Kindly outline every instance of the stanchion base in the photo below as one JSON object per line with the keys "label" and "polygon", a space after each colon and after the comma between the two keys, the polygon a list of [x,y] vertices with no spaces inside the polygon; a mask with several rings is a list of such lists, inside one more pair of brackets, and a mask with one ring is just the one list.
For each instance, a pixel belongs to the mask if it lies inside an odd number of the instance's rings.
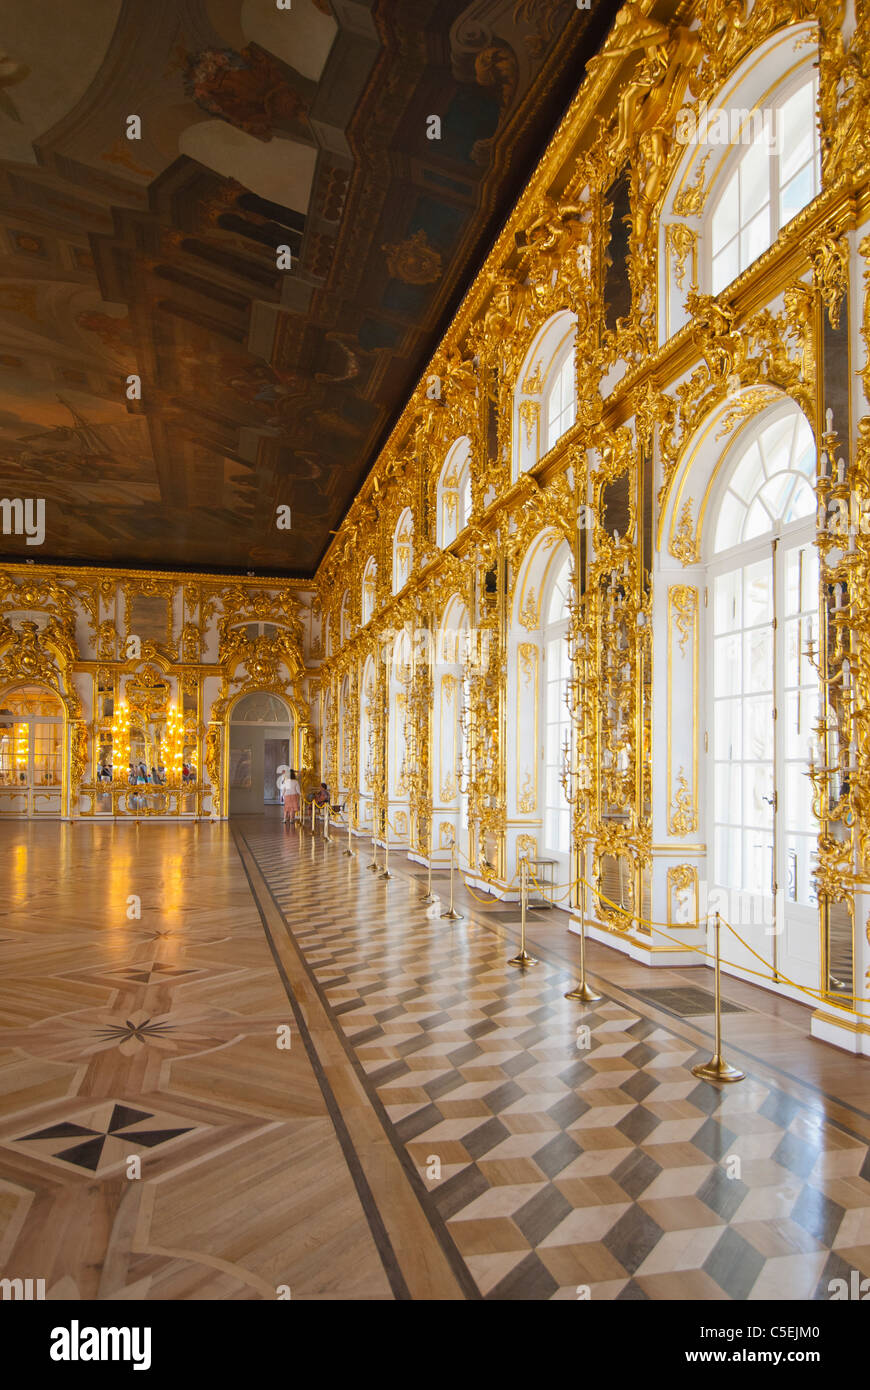
{"label": "stanchion base", "polygon": [[419,903],[423,905],[432,905],[440,900],[437,896],[428,893],[419,899]]}
{"label": "stanchion base", "polygon": [[598,1001],[603,997],[592,990],[585,981],[577,985],[577,987],[564,995],[564,999],[587,1003]]}
{"label": "stanchion base", "polygon": [[538,960],[522,950],[517,956],[508,960],[507,964],[520,969],[527,969],[537,964]]}
{"label": "stanchion base", "polygon": [[377,876],[383,880],[391,880],[394,876],[386,868]]}
{"label": "stanchion base", "polygon": [[448,910],[440,914],[441,919],[456,921],[464,919],[464,915],[452,909],[448,909]]}
{"label": "stanchion base", "polygon": [[737,1082],[745,1079],[745,1073],[727,1063],[723,1057],[715,1053],[710,1061],[692,1068],[692,1074],[701,1079],[709,1081],[726,1083]]}

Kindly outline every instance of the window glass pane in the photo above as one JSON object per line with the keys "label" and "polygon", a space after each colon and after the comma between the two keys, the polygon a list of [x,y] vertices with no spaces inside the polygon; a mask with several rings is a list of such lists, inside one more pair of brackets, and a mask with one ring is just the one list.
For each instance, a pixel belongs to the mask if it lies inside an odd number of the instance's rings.
{"label": "window glass pane", "polygon": [[807,772],[807,762],[788,762],[786,766],[786,794],[784,810],[785,827],[789,831],[797,831],[812,832],[816,826],[812,811],[812,784]]}
{"label": "window glass pane", "polygon": [[751,692],[758,692],[772,689],[772,631],[768,628],[754,629],[745,634],[745,680],[744,689]]}
{"label": "window glass pane", "polygon": [[772,519],[759,499],[755,499],[749,511],[744,528],[743,539],[748,540],[754,539],[765,534],[772,529]]}
{"label": "window glass pane", "polygon": [[742,836],[740,831],[723,826],[717,826],[715,832],[716,882],[725,886],[738,885],[742,882],[741,865]]}
{"label": "window glass pane", "polygon": [[738,699],[717,700],[715,710],[714,755],[717,759],[739,759],[742,754],[742,702]]}
{"label": "window glass pane", "polygon": [[816,507],[816,498],[814,492],[807,483],[802,480],[798,482],[792,497],[788,512],[784,519],[788,522],[794,521],[813,514]]}
{"label": "window glass pane", "polygon": [[813,610],[814,616],[818,603],[819,561],[818,552],[815,546],[811,544],[801,548],[801,552],[803,556],[801,583],[802,594],[801,607],[805,610]]}
{"label": "window glass pane", "polygon": [[746,511],[745,507],[729,490],[722,500],[717,527],[714,548],[716,552],[728,549],[740,542]]}
{"label": "window glass pane", "polygon": [[726,244],[735,237],[738,229],[739,201],[735,173],[729,181],[713,213],[712,226],[712,247],[714,255],[718,254]]}
{"label": "window glass pane", "polygon": [[743,572],[744,580],[744,615],[743,622],[746,627],[752,627],[758,624],[772,621],[772,569],[770,561],[765,559],[746,566]]}
{"label": "window glass pane", "polygon": [[738,238],[731,241],[713,258],[712,269],[712,289],[715,294],[735,279],[740,270]]}
{"label": "window glass pane", "polygon": [[465,471],[460,487],[459,523],[458,528],[460,530],[464,529],[468,521],[471,510],[471,488],[470,471]]}
{"label": "window glass pane", "polygon": [[763,430],[759,438],[759,447],[764,466],[765,476],[769,477],[788,468],[794,442],[796,423],[796,417],[791,413],[780,419],[775,421]]}
{"label": "window glass pane", "polygon": [[[549,604],[546,622],[551,623],[556,622],[568,617],[567,601],[570,581],[570,560],[566,555],[554,578],[550,594]],[[552,646],[558,655],[565,643],[557,643]]]}
{"label": "window glass pane", "polygon": [[729,484],[730,489],[746,503],[749,503],[764,480],[765,475],[757,442],[753,442],[749,447],[735,469]]}
{"label": "window glass pane", "polygon": [[812,200],[816,192],[816,178],[814,164],[808,164],[780,190],[779,225],[784,225]]}
{"label": "window glass pane", "polygon": [[759,828],[753,828],[744,832],[744,869],[742,886],[746,891],[764,894],[770,893],[772,882],[772,839]]}
{"label": "window glass pane", "polygon": [[805,84],[784,103],[777,113],[778,122],[777,129],[780,158],[781,182],[785,183],[805,164],[811,160],[816,139],[814,90],[812,81]]}
{"label": "window glass pane", "polygon": [[742,667],[741,654],[742,643],[739,635],[718,637],[715,642],[714,669],[715,690],[717,695],[722,696],[738,694],[741,688],[741,671]]}
{"label": "window glass pane", "polygon": [[740,207],[740,219],[744,226],[769,204],[770,158],[768,149],[764,143],[759,142],[748,147],[739,165]]}
{"label": "window glass pane", "polygon": [[769,208],[766,204],[762,211],[752,219],[741,232],[741,243],[740,260],[741,268],[746,268],[764,252],[771,243],[771,236],[769,212]]}
{"label": "window glass pane", "polygon": [[816,455],[815,444],[808,423],[803,419],[799,419],[797,437],[793,453],[792,467],[809,479],[815,479]]}
{"label": "window glass pane", "polygon": [[790,473],[780,473],[768,481],[762,489],[760,494],[769,512],[775,517],[783,517],[787,513],[789,500],[792,494],[794,486],[794,476]]}
{"label": "window glass pane", "polygon": [[714,606],[716,631],[720,633],[731,631],[742,625],[742,591],[741,574],[739,570],[717,577],[714,583]]}
{"label": "window glass pane", "polygon": [[772,708],[770,696],[747,697],[744,704],[744,759],[751,760],[771,759],[773,754],[773,727]]}
{"label": "window glass pane", "polygon": [[740,824],[741,818],[741,803],[742,795],[741,788],[742,769],[739,763],[724,762],[716,764],[715,775],[715,817],[717,822],[723,823]]}
{"label": "window glass pane", "polygon": [[786,686],[796,686],[799,682],[799,663],[802,634],[800,619],[789,619],[784,626],[784,652],[785,656],[784,669],[784,678]]}

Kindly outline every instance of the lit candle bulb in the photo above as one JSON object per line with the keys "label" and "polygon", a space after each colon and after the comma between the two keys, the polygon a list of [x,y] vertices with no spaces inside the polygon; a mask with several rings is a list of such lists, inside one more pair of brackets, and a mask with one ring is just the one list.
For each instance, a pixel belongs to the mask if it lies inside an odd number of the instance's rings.
{"label": "lit candle bulb", "polygon": [[826,411],[826,429],[829,434],[833,432],[833,410],[829,407]]}

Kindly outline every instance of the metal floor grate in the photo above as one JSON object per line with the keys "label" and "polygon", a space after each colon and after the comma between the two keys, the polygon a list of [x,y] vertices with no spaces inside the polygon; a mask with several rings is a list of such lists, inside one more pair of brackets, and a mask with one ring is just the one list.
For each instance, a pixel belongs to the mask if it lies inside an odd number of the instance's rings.
{"label": "metal floor grate", "polygon": [[[713,1015],[715,1001],[713,992],[697,987],[661,987],[634,992],[641,998],[658,1007],[663,1008],[682,1017]],[[746,1012],[746,1009],[722,998],[722,1013]]]}

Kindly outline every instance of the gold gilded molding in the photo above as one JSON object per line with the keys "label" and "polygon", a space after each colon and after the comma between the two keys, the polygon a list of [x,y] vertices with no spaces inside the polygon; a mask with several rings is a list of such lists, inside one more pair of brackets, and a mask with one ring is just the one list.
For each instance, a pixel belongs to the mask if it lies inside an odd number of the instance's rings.
{"label": "gold gilded molding", "polygon": [[669,600],[672,612],[672,618],[678,633],[678,642],[681,655],[685,657],[686,643],[694,630],[698,608],[698,591],[694,586],[678,585],[669,587]]}
{"label": "gold gilded molding", "polygon": [[685,768],[681,767],[677,776],[677,789],[674,795],[669,814],[669,829],[673,835],[682,836],[692,833],[698,828],[698,817],[693,795],[689,788],[685,774]]}
{"label": "gold gilded molding", "polygon": [[[694,928],[698,922],[700,905],[698,871],[696,866],[685,863],[667,868],[668,925],[678,928]],[[688,922],[685,918],[685,900],[681,901],[679,895],[693,894],[694,909]]]}
{"label": "gold gilded molding", "polygon": [[[696,799],[698,783],[699,692],[699,591],[694,586],[679,584],[668,588],[667,657],[667,786],[668,826],[671,834],[684,836],[698,829],[698,814]],[[692,762],[691,789],[683,766],[676,777],[678,790],[674,791],[672,771],[673,744],[685,731],[688,723],[683,705],[677,705],[677,691],[684,691],[687,683],[686,661],[691,666],[691,713],[688,725]],[[675,643],[679,653],[680,673],[675,672]]]}
{"label": "gold gilded molding", "polygon": [[696,165],[693,183],[681,190],[674,199],[673,206],[674,214],[678,217],[698,217],[703,211],[707,195],[707,190],[705,186],[705,170],[712,151],[708,151]]}
{"label": "gold gilded molding", "polygon": [[694,500],[691,496],[684,501],[669,547],[670,553],[686,567],[700,562],[700,548],[697,538],[692,512]]}
{"label": "gold gilded molding", "polygon": [[686,270],[686,261],[690,258],[691,269],[690,290],[694,293],[698,288],[698,260],[697,256],[698,236],[697,231],[684,224],[675,222],[667,225],[666,232],[668,253],[673,257],[674,276],[678,289],[683,290]]}

